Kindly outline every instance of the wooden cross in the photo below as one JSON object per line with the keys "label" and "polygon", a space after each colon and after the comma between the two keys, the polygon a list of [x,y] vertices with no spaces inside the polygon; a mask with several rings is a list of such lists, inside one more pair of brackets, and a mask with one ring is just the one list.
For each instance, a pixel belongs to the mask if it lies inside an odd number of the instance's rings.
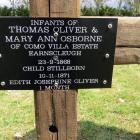
{"label": "wooden cross", "polygon": [[[44,91],[34,91],[35,107],[36,124],[37,132],[37,136],[38,140],[76,140],[77,138],[77,111],[76,107],[77,95],[77,91],[73,90],[58,91],[56,90],[48,90]],[[79,17],[80,15],[80,1],[78,0],[31,0],[30,3],[30,16],[35,17]]]}

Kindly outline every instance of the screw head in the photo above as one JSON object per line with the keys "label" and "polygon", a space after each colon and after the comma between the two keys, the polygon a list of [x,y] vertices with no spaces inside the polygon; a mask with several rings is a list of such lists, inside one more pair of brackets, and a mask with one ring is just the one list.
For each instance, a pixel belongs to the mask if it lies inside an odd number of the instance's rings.
{"label": "screw head", "polygon": [[110,58],[110,54],[108,53],[106,54],[105,55],[106,60],[107,59]]}
{"label": "screw head", "polygon": [[53,58],[54,60],[58,60],[58,56],[54,56]]}
{"label": "screw head", "polygon": [[58,32],[55,32],[54,35],[56,38],[58,36]]}
{"label": "screw head", "polygon": [[2,54],[0,52],[0,58],[2,58]]}
{"label": "screw head", "polygon": [[108,83],[107,80],[103,80],[103,84],[106,85]]}
{"label": "screw head", "polygon": [[3,80],[1,83],[1,86],[5,86],[6,84]]}
{"label": "screw head", "polygon": [[58,86],[58,82],[55,82],[54,86],[55,85],[57,88]]}
{"label": "screw head", "polygon": [[109,25],[108,23],[108,28],[111,29],[112,29],[113,25],[110,23]]}

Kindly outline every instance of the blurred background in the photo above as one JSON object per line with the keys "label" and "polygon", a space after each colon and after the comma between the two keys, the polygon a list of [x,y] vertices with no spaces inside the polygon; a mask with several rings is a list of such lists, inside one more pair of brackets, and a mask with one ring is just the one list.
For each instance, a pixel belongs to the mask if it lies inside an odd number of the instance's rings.
{"label": "blurred background", "polygon": [[[81,15],[92,16],[119,16],[140,16],[140,0],[81,0]],[[12,15],[19,16],[28,16],[29,14],[29,0],[0,0],[0,15],[3,16],[14,16]]]}

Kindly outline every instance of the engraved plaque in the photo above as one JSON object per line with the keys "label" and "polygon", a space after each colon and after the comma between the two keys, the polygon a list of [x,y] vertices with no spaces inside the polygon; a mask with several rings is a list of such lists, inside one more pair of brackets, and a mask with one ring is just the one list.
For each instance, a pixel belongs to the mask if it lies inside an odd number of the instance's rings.
{"label": "engraved plaque", "polygon": [[0,89],[3,90],[45,90],[43,89],[56,90],[81,89],[86,88],[107,88],[111,87],[112,79],[112,73],[113,69],[115,48],[117,27],[117,19],[107,18],[40,18],[17,18],[0,18]]}

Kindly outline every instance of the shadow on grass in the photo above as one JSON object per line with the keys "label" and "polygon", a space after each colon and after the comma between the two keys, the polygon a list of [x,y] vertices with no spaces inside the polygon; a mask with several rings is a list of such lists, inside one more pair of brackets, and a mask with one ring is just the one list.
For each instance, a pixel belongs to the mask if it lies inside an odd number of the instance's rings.
{"label": "shadow on grass", "polygon": [[134,134],[130,132],[124,131],[126,130],[119,129],[115,127],[113,127],[101,126],[89,121],[82,121],[78,122],[78,140],[140,140],[140,133]]}
{"label": "shadow on grass", "polygon": [[[134,134],[130,132],[128,132],[124,130],[119,129],[115,127],[113,127],[101,126],[89,121],[82,121],[78,122],[78,140],[140,140],[140,133]],[[37,140],[36,137],[36,131],[34,130],[32,130],[23,137],[22,140]]]}
{"label": "shadow on grass", "polygon": [[23,137],[21,140],[37,140],[36,131],[37,130],[33,130],[29,132],[24,136]]}

